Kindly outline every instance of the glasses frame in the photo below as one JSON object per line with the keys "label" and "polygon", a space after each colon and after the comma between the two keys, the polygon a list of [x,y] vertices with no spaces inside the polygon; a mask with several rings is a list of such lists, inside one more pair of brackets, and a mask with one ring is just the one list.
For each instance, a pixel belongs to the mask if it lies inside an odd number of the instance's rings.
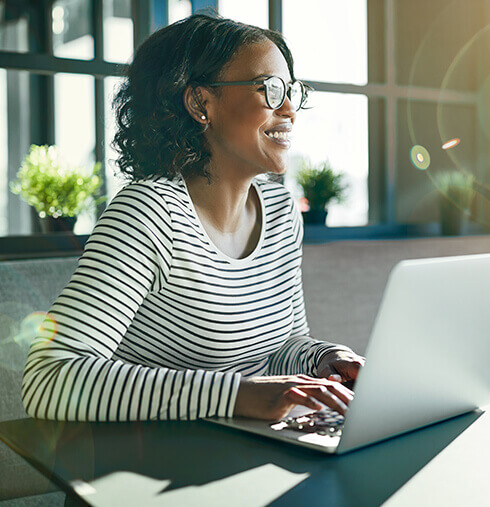
{"label": "glasses frame", "polygon": [[[248,81],[241,81],[219,82],[208,84],[206,85],[212,87],[242,85],[264,85],[266,104],[267,102],[268,107],[274,110],[280,109],[283,105],[287,95],[290,101],[291,99],[291,92],[292,86],[298,83],[300,84],[302,93],[300,105],[295,110],[299,111],[305,103],[307,99],[311,87],[305,85],[302,81],[296,80],[290,83],[286,83],[280,76],[270,76],[264,79]],[[268,94],[267,81],[274,78],[278,79],[282,82],[284,91],[282,99],[279,105],[275,107],[271,105]]]}

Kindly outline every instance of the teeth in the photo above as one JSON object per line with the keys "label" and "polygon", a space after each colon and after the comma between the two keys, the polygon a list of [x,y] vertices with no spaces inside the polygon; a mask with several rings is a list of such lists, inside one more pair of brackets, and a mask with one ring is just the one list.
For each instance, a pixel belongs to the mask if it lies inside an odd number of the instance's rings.
{"label": "teeth", "polygon": [[273,132],[269,132],[265,134],[269,136],[270,137],[276,139],[285,140],[289,140],[289,132],[281,132],[275,131]]}

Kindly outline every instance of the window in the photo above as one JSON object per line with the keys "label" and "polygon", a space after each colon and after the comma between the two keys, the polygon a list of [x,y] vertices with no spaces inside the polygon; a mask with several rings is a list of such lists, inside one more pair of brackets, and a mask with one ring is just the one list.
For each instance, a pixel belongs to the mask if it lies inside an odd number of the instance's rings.
{"label": "window", "polygon": [[293,0],[283,0],[283,32],[295,59],[295,73],[303,79],[335,83],[348,83],[362,85],[367,84],[367,0],[349,0],[348,2],[336,0],[304,0],[300,2]]}
{"label": "window", "polygon": [[[93,76],[58,73],[54,77],[55,117],[55,142],[65,160],[69,160],[73,166],[87,166],[95,164],[95,128],[94,81]],[[95,216],[84,214],[78,219],[74,232],[78,234],[89,234],[93,228],[95,221]]]}
{"label": "window", "polygon": [[[0,236],[30,234],[36,230],[31,211],[8,187],[31,144],[57,144],[69,154],[72,163],[91,164],[96,160],[103,162],[105,175],[104,191],[110,200],[125,181],[114,174],[116,154],[111,146],[114,130],[113,95],[121,81],[121,66],[132,60],[134,48],[156,27],[175,22],[206,6],[214,7],[222,16],[281,31],[294,53],[296,76],[315,87],[311,100],[312,109],[299,112],[295,126],[290,168],[285,183],[297,198],[301,194],[294,177],[303,157],[314,163],[328,160],[334,170],[344,172],[349,188],[345,203],[330,205],[327,224],[355,237],[356,226],[379,233],[406,230],[406,226],[431,226],[439,219],[432,176],[445,169],[467,170],[475,174],[480,190],[473,212],[479,224],[490,226],[488,191],[490,177],[488,140],[490,136],[490,63],[486,57],[490,43],[490,1],[358,0],[251,0],[245,3],[227,0],[53,0],[49,9],[44,2],[20,2],[0,0]],[[426,172],[416,169],[409,158],[412,145],[421,144],[431,153],[431,166]],[[86,217],[77,226],[76,233],[90,233],[95,217]],[[450,150],[442,150],[443,143],[456,136],[461,144]],[[424,228],[410,229],[424,233]]]}
{"label": "window", "polygon": [[328,226],[351,226],[366,225],[368,221],[368,104],[366,96],[362,95],[316,92],[311,101],[312,108],[298,113],[293,132],[293,139],[290,158],[290,166],[285,183],[295,197],[301,197],[301,191],[295,181],[295,174],[304,158],[316,164],[327,160],[335,172],[341,172],[345,175],[344,179],[348,187],[346,201],[341,204],[330,204],[327,221]]}
{"label": "window", "polygon": [[53,3],[52,12],[53,54],[59,57],[81,59],[87,60],[94,58],[94,41],[91,24],[91,5],[89,0],[57,0]]}
{"label": "window", "polygon": [[169,25],[179,20],[186,18],[192,14],[192,5],[191,0],[168,0],[168,19]]}
{"label": "window", "polygon": [[103,7],[103,13],[104,19],[103,23],[104,37],[104,59],[111,62],[126,63],[132,61],[134,43],[133,36],[134,26],[131,17],[131,4],[130,0],[104,0]]}
{"label": "window", "polygon": [[268,2],[263,0],[247,0],[247,2],[238,2],[235,0],[218,0],[218,11],[222,16],[245,23],[250,24],[264,28],[269,28],[269,21]]}
{"label": "window", "polygon": [[338,92],[328,91],[330,83],[366,85],[368,79],[367,50],[367,0],[344,2],[336,0],[306,0],[300,3],[293,0],[283,0],[283,33],[291,49],[295,63],[295,73],[298,78],[312,82],[318,91],[312,93],[309,105],[312,109],[300,111],[297,115],[291,154],[291,165],[284,184],[299,198],[302,192],[296,183],[295,176],[303,158],[317,164],[328,161],[334,172],[342,172],[348,186],[345,200],[340,204],[329,204],[327,226],[357,226],[366,225],[369,219],[368,182],[369,151],[368,142],[368,102],[367,95],[347,93],[348,88],[340,86]]}
{"label": "window", "polygon": [[[106,127],[112,120],[104,117],[108,107],[104,79],[116,79],[122,68],[114,63],[125,63],[131,60],[133,53],[133,33],[136,25],[141,36],[150,32],[149,20],[142,15],[143,6],[149,7],[149,0],[140,2],[133,13],[131,0],[55,0],[49,9],[44,2],[10,2],[0,0],[0,235],[22,235],[36,233],[38,225],[31,208],[9,191],[9,182],[13,180],[17,171],[31,144],[57,144],[64,156],[71,165],[91,165],[96,161],[103,162],[107,171],[107,160],[111,153],[106,153]],[[90,234],[95,222],[95,216],[80,216],[75,229],[76,234]],[[11,55],[14,51],[19,54],[18,59],[12,59]],[[43,59],[37,59],[35,54],[43,54]],[[111,192],[115,189],[111,179]]]}

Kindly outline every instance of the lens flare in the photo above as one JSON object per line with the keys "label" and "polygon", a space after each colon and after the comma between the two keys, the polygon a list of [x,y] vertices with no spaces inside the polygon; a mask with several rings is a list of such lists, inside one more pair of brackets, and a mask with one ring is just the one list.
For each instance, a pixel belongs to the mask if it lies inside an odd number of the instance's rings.
{"label": "lens flare", "polygon": [[410,151],[410,156],[412,164],[419,170],[426,170],[429,168],[431,159],[428,150],[424,147],[420,145],[414,145]]}
{"label": "lens flare", "polygon": [[45,312],[38,311],[30,314],[25,317],[21,324],[19,333],[14,337],[14,341],[18,343],[26,343],[30,344],[34,339],[37,336],[42,333],[45,338],[50,341],[56,336],[58,326],[56,321],[52,315]]}
{"label": "lens flare", "polygon": [[445,150],[447,150],[456,146],[460,143],[460,139],[459,138],[455,138],[448,141],[442,145],[442,149]]}

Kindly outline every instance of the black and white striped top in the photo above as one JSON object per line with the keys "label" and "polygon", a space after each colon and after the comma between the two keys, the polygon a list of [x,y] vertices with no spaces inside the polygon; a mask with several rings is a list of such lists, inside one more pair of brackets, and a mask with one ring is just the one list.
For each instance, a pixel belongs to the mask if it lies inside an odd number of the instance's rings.
{"label": "black and white striped top", "polygon": [[281,184],[255,180],[253,184],[260,198],[263,222],[260,238],[254,251],[242,259],[230,258],[215,247],[199,220],[182,177],[170,181],[164,178],[127,185],[110,203],[93,231],[73,277],[52,307],[40,333],[31,346],[24,374],[22,396],[27,413],[32,417],[67,420],[115,421],[157,419],[191,419],[215,415],[232,417],[240,376],[306,373],[314,376],[320,357],[333,345],[310,338],[305,315],[301,278],[302,224],[290,194]]}

